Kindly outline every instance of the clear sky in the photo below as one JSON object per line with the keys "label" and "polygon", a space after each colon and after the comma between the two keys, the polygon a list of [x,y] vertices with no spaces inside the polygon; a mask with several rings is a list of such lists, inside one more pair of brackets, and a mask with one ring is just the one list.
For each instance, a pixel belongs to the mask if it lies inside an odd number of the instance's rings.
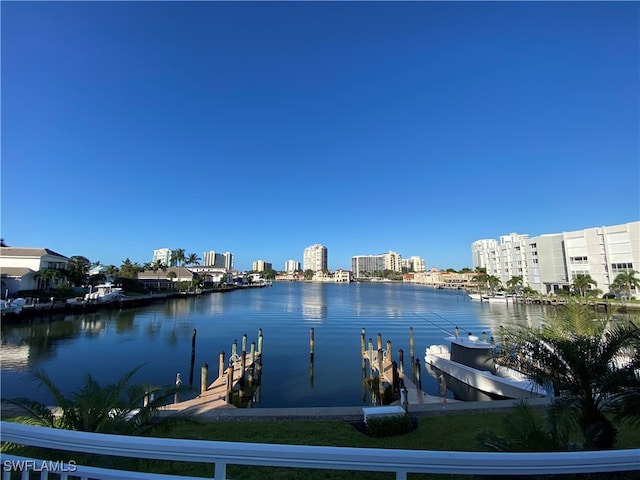
{"label": "clear sky", "polygon": [[150,261],[154,248],[182,248],[201,257],[205,250],[233,251],[238,269],[250,269],[253,261],[263,258],[280,271],[288,259],[301,261],[304,248],[318,242],[328,247],[329,269],[350,268],[351,256],[393,252],[424,257],[428,268],[471,267],[471,242],[515,232],[532,236],[640,220],[640,60],[640,2],[19,2],[1,1],[1,235],[9,246],[46,247],[68,256],[82,255],[93,261],[119,266],[125,258],[142,263]]}

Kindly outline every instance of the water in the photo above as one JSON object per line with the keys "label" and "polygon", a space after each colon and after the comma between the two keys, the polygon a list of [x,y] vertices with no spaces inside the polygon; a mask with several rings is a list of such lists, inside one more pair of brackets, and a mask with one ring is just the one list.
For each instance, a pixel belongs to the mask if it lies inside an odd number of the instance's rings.
{"label": "water", "polygon": [[[43,387],[38,389],[28,373],[31,367],[43,368],[66,396],[77,389],[88,372],[101,384],[112,383],[138,365],[144,365],[134,378],[134,382],[161,385],[173,384],[179,371],[185,385],[189,381],[192,333],[197,330],[194,387],[199,390],[201,364],[209,364],[209,383],[217,374],[220,351],[230,355],[232,342],[237,339],[240,351],[243,333],[247,335],[247,347],[257,340],[259,328],[263,333],[263,369],[259,401],[253,407],[309,407],[369,405],[371,400],[363,389],[360,345],[362,328],[377,349],[376,335],[381,333],[384,347],[391,340],[394,359],[403,348],[405,369],[409,369],[410,356],[409,331],[413,327],[416,357],[422,365],[425,348],[434,343],[445,343],[443,338],[458,325],[463,335],[470,331],[480,337],[483,331],[495,336],[500,326],[512,323],[536,325],[545,313],[544,307],[524,305],[497,305],[470,301],[462,291],[438,290],[429,287],[388,283],[366,284],[274,283],[273,287],[209,294],[198,297],[170,300],[140,309],[102,311],[93,314],[67,316],[60,320],[20,326],[3,324],[0,350],[2,398],[26,397],[47,403],[52,401]],[[436,379],[423,372],[422,387],[429,395],[439,395]],[[314,361],[310,359],[310,328],[314,329],[315,350]]]}

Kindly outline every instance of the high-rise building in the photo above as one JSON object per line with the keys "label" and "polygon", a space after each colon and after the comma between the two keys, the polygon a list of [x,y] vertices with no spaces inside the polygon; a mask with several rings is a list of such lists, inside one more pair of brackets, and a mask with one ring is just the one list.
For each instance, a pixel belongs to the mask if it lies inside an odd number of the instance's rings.
{"label": "high-rise building", "polygon": [[545,234],[531,238],[527,235],[512,234],[500,237],[499,242],[487,240],[476,241],[472,245],[473,266],[477,267],[485,265],[489,275],[498,276],[504,285],[514,276],[521,276],[524,285],[542,293],[554,293],[562,289],[569,289],[578,274],[589,275],[596,283],[596,287],[606,294],[618,273],[640,270],[640,222],[631,222],[627,224],[589,228],[582,230],[552,234]]}
{"label": "high-rise building", "polygon": [[203,253],[203,265],[206,266],[221,267],[225,267],[225,258],[223,254],[218,253],[214,251],[208,251]]}
{"label": "high-rise building", "polygon": [[213,251],[209,251],[203,253],[203,262],[204,266],[210,266],[223,268],[227,270],[233,270],[234,266],[234,257],[231,252],[219,253]]}
{"label": "high-rise building", "polygon": [[303,270],[311,270],[315,272],[329,269],[328,268],[328,252],[326,247],[320,244],[315,244],[305,248],[303,255]]}
{"label": "high-rise building", "polygon": [[272,268],[272,264],[264,261],[265,260],[259,260],[252,263],[252,270],[258,272],[260,272],[273,269]]}
{"label": "high-rise building", "polygon": [[171,254],[172,250],[169,248],[162,248],[153,251],[153,256],[152,263],[159,261],[163,263],[164,265],[169,266],[171,265]]}
{"label": "high-rise building", "polygon": [[234,255],[230,252],[226,252],[223,254],[224,258],[224,268],[227,270],[233,270],[234,268]]}
{"label": "high-rise building", "polygon": [[479,268],[487,268],[489,261],[489,252],[496,248],[498,242],[494,239],[484,239],[473,242],[472,247],[472,264],[474,269]]}
{"label": "high-rise building", "polygon": [[298,262],[294,260],[289,260],[285,262],[285,266],[284,271],[287,273],[293,273],[299,270],[300,270],[300,262]]}
{"label": "high-rise building", "polygon": [[425,260],[418,256],[412,256],[409,258],[402,258],[402,265],[403,271],[412,272],[424,272],[426,269],[425,264]]}
{"label": "high-rise building", "polygon": [[418,256],[411,256],[410,259],[412,264],[413,270],[413,272],[422,272],[426,271],[426,263],[424,259]]}
{"label": "high-rise building", "polygon": [[385,268],[384,256],[380,255],[360,255],[352,257],[352,262],[351,269],[355,278],[359,278],[364,276],[373,274],[375,272],[382,272]]}
{"label": "high-rise building", "polygon": [[402,256],[396,252],[390,251],[388,253],[382,254],[384,261],[384,270],[390,270],[396,272],[402,272]]}

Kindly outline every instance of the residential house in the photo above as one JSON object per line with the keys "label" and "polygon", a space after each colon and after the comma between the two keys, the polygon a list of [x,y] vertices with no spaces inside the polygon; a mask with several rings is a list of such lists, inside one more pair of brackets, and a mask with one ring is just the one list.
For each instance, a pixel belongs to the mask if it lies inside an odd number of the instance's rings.
{"label": "residential house", "polygon": [[[45,289],[64,283],[66,279],[63,272],[67,269],[69,258],[46,248],[0,247],[0,274],[3,296],[9,296],[23,290],[32,290]],[[51,274],[45,274],[44,271],[51,271]]]}

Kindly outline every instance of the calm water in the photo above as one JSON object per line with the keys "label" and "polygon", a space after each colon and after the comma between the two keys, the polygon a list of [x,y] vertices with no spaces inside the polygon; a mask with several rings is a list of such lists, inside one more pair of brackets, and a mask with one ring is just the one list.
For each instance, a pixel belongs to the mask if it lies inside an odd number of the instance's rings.
{"label": "calm water", "polygon": [[[263,370],[259,402],[254,407],[344,406],[369,404],[369,396],[363,393],[360,348],[361,330],[365,328],[367,341],[381,333],[385,349],[387,340],[391,340],[394,359],[401,348],[405,353],[405,371],[410,367],[409,329],[413,327],[416,357],[423,363],[424,349],[432,343],[443,343],[443,338],[458,325],[462,332],[470,331],[479,336],[483,330],[490,336],[509,323],[537,324],[546,311],[537,306],[499,305],[471,302],[462,291],[437,290],[429,287],[397,284],[347,284],[277,283],[271,288],[242,290],[193,298],[171,300],[144,308],[119,311],[102,311],[94,314],[67,316],[62,320],[22,326],[3,325],[0,354],[2,398],[27,397],[45,402],[51,401],[44,390],[30,380],[29,367],[43,368],[66,395],[81,386],[83,376],[89,372],[102,384],[114,382],[135,366],[146,364],[134,378],[135,382],[162,385],[173,384],[179,371],[185,384],[189,381],[192,332],[197,329],[194,387],[199,388],[201,364],[209,363],[210,381],[217,372],[220,351],[225,351],[228,359],[233,341],[237,338],[240,347],[243,334],[247,334],[248,346],[257,339],[259,328],[263,331]],[[427,394],[438,395],[436,379],[423,372],[421,385]],[[315,338],[315,355],[313,365],[310,360],[309,343],[311,327]]]}

